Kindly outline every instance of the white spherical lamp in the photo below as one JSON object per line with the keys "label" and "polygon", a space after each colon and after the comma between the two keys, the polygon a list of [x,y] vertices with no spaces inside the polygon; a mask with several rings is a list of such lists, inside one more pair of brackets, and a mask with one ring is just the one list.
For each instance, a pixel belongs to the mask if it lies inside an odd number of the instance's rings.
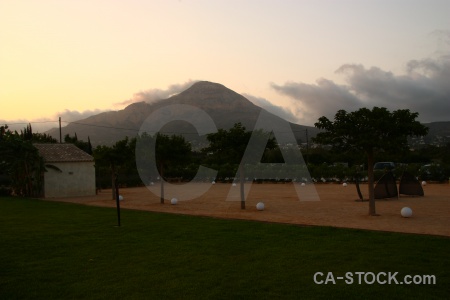
{"label": "white spherical lamp", "polygon": [[344,182],[343,185],[343,187],[347,187],[347,183]]}
{"label": "white spherical lamp", "polygon": [[232,186],[235,187],[236,185],[236,183],[233,183]]}
{"label": "white spherical lamp", "polygon": [[422,181],[421,183],[423,187],[424,186],[427,184],[426,181]]}
{"label": "white spherical lamp", "polygon": [[171,204],[174,205],[176,205],[178,201],[177,198],[172,198],[171,200]]}
{"label": "white spherical lamp", "polygon": [[412,216],[412,209],[408,207],[405,207],[401,209],[401,216],[405,218],[408,218]]}
{"label": "white spherical lamp", "polygon": [[119,201],[123,201],[123,199],[124,199],[122,195],[119,195]]}
{"label": "white spherical lamp", "polygon": [[260,203],[257,203],[256,207],[258,211],[263,211],[265,207],[264,203],[262,202],[258,202]]}
{"label": "white spherical lamp", "polygon": [[214,181],[212,181],[213,186],[215,184],[217,183]]}
{"label": "white spherical lamp", "polygon": [[301,186],[305,186],[305,185],[304,181],[302,184],[301,182]]}

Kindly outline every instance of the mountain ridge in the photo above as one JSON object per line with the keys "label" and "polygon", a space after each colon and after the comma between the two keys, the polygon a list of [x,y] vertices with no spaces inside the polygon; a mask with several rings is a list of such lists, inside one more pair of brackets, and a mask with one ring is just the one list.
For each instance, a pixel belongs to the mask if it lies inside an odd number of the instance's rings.
{"label": "mountain ridge", "polygon": [[[249,130],[253,130],[262,108],[254,104],[246,98],[221,84],[207,81],[201,81],[195,83],[187,89],[166,99],[161,99],[151,103],[141,102],[135,102],[120,110],[100,113],[72,123],[62,128],[63,135],[69,134],[73,136],[76,132],[78,138],[84,140],[90,139],[93,145],[110,145],[119,140],[137,135],[139,129],[146,118],[153,112],[163,107],[173,104],[185,104],[197,107],[206,112],[213,120],[218,129],[229,129],[236,123],[240,122]],[[182,134],[189,140],[196,136],[196,131],[194,127],[186,122],[175,121],[166,125],[161,132],[168,134]],[[310,138],[314,136],[320,131],[314,127],[301,125],[289,122],[296,138],[302,142],[306,142],[306,129]],[[54,128],[46,132],[55,138],[59,138],[59,128]],[[275,118],[281,118],[265,111]]]}

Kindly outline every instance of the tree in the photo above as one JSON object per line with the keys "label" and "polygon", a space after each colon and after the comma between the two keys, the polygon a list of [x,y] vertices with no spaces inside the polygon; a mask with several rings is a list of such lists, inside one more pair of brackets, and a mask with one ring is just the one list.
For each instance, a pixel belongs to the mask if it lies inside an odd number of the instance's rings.
{"label": "tree", "polygon": [[128,166],[130,161],[134,161],[134,152],[136,139],[134,138],[130,140],[127,136],[125,139],[117,141],[112,147],[104,146],[100,146],[96,147],[93,154],[95,161],[96,169],[97,173],[102,173],[101,170],[108,168],[110,172],[111,176],[112,198],[115,199],[115,181],[120,172]]}
{"label": "tree", "polygon": [[[240,122],[233,125],[234,126],[228,130],[220,129],[215,133],[208,134],[206,139],[210,142],[209,146],[202,150],[205,152],[213,154],[213,160],[220,164],[226,163],[238,165],[243,157],[246,148],[251,136],[251,132],[247,131],[245,127]],[[243,184],[244,176],[244,171],[243,166],[239,165],[240,184],[241,194],[241,208],[245,210],[244,188]]]}
{"label": "tree", "polygon": [[24,140],[29,141],[33,139],[33,136],[31,124],[30,123],[23,129],[25,130],[21,130],[21,136],[23,139]]}
{"label": "tree", "polygon": [[164,183],[167,176],[180,176],[186,174],[186,170],[192,161],[192,155],[191,144],[185,140],[184,136],[176,135],[170,136],[158,133],[153,135],[144,132],[137,136],[134,156],[135,162],[136,170],[144,184],[152,182],[156,177],[160,176],[160,203],[164,204]]}
{"label": "tree", "polygon": [[[252,135],[256,138],[264,140],[268,140],[266,148],[272,150],[276,147],[274,138],[266,139],[269,133],[259,130],[252,133],[251,131],[246,131],[246,129],[240,122],[233,125],[234,126],[228,130],[220,129],[215,133],[208,134],[207,139],[210,143],[208,147],[204,148],[203,152],[208,153],[212,153],[212,161],[220,165],[225,163],[230,164],[239,165],[238,174],[239,172],[240,184],[241,208],[245,210],[244,183],[245,173],[244,164],[241,163],[242,158]],[[260,159],[260,157],[254,156],[255,159]]]}
{"label": "tree", "polygon": [[57,143],[57,140],[50,136],[50,135],[43,133],[33,133],[32,127],[30,123],[29,123],[24,129],[20,131],[20,134],[18,134],[23,141],[29,141],[33,143]]}
{"label": "tree", "polygon": [[32,136],[32,142],[35,143],[57,143],[57,140],[55,139],[51,136],[47,134],[43,133],[33,133]]}
{"label": "tree", "polygon": [[331,145],[336,149],[356,149],[364,152],[367,158],[368,168],[369,215],[376,215],[374,192],[374,156],[376,151],[392,151],[396,152],[407,149],[408,144],[407,139],[410,136],[425,136],[429,129],[415,120],[420,115],[416,112],[412,113],[407,109],[403,109],[390,112],[385,108],[375,107],[371,110],[367,108],[362,108],[356,111],[348,113],[344,110],[340,110],[336,113],[333,122],[323,116],[314,124],[317,128],[325,130],[317,135],[314,141],[321,144],[327,144]]}
{"label": "tree", "polygon": [[74,137],[72,137],[68,134],[67,133],[64,137],[64,142],[73,144],[77,147],[90,155],[94,154],[93,153],[93,151],[92,146],[90,141],[90,137],[88,135],[88,141],[86,142],[82,141],[84,140],[79,140],[76,133],[75,133]]}
{"label": "tree", "polygon": [[156,141],[155,150],[156,163],[161,177],[161,191],[160,200],[163,205],[164,201],[164,179],[166,168],[175,166],[179,168],[181,165],[189,163],[190,159],[191,151],[191,147],[190,143],[186,141],[184,137],[180,135],[175,135],[169,136],[158,133],[155,137]]}
{"label": "tree", "polygon": [[0,168],[8,174],[11,180],[12,189],[15,194],[21,196],[41,196],[42,188],[42,175],[45,170],[44,161],[39,155],[38,150],[32,144],[33,135],[31,129],[31,124],[24,129],[21,134],[8,130],[8,126],[0,126]]}

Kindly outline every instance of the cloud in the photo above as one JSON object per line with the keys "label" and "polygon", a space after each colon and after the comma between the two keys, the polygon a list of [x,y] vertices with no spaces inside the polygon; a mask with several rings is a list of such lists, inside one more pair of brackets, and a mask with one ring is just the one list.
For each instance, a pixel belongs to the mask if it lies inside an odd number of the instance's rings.
{"label": "cloud", "polygon": [[428,59],[419,60],[412,60],[407,63],[407,73],[404,75],[397,75],[374,67],[367,69],[359,65],[343,65],[336,71],[346,75],[346,79],[350,90],[368,107],[377,106],[382,106],[392,110],[399,109],[409,109],[414,112],[419,112],[419,119],[424,122],[437,121],[446,121],[450,120],[450,87],[449,83],[450,73],[450,60],[444,59]]}
{"label": "cloud", "polygon": [[272,82],[271,86],[274,90],[295,100],[302,104],[299,106],[294,103],[293,107],[295,107],[295,114],[301,121],[301,123],[312,124],[320,117],[324,115],[329,117],[334,115],[336,111],[345,107],[360,107],[361,104],[358,98],[350,92],[347,86],[338,85],[332,81],[323,78],[316,81],[316,84],[308,84],[304,83],[288,82],[283,85],[278,85]]}
{"label": "cloud", "polygon": [[48,130],[59,126],[59,117],[61,117],[62,125],[63,127],[67,125],[67,121],[68,122],[78,121],[97,114],[104,112],[109,110],[100,110],[100,109],[80,111],[66,109],[66,110],[57,113],[50,117],[32,119],[30,120],[23,119],[7,120],[0,119],[0,124],[2,125],[7,124],[10,130],[14,131],[15,129],[19,132],[25,128],[29,122],[32,126],[33,132],[42,133]]}
{"label": "cloud", "polygon": [[185,90],[194,84],[197,80],[190,80],[186,82],[181,84],[174,84],[170,85],[167,89],[150,89],[136,93],[129,99],[122,102],[114,103],[114,106],[125,106],[133,103],[140,102],[152,103],[164,99],[166,99]]}
{"label": "cloud", "polygon": [[99,114],[103,112],[109,111],[111,110],[102,110],[98,109],[92,110],[86,110],[81,112],[74,110],[69,110],[67,109],[62,112],[57,113],[54,117],[56,118],[61,117],[62,121],[67,122],[79,121],[88,117]]}
{"label": "cloud", "polygon": [[296,116],[287,108],[286,107],[278,106],[272,103],[268,100],[264,98],[258,97],[248,94],[242,94],[242,95],[254,104],[265,109],[266,110],[290,122],[297,122],[298,120]]}
{"label": "cloud", "polygon": [[320,79],[314,84],[288,82],[282,85],[272,84],[272,88],[281,94],[289,96],[299,108],[296,114],[307,122],[314,123],[321,116],[333,117],[336,111],[340,109],[351,111],[364,107],[371,108],[375,106],[385,107],[391,110],[406,109],[419,113],[419,120],[423,122],[442,121],[450,121],[450,56],[446,54],[437,57],[418,60],[410,60],[406,65],[405,74],[398,75],[377,67],[366,68],[362,65],[354,64],[345,64],[338,68],[336,73],[345,76],[346,85],[337,85],[332,80]]}

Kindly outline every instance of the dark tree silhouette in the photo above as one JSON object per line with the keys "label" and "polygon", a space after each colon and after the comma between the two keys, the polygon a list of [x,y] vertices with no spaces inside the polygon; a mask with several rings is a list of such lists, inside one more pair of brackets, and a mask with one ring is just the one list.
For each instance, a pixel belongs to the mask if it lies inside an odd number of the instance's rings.
{"label": "dark tree silhouette", "polygon": [[[268,140],[266,148],[272,150],[276,147],[274,138],[268,138],[269,133],[263,132],[259,130],[252,133],[251,131],[246,131],[246,128],[240,123],[236,123],[233,127],[228,130],[220,129],[215,133],[208,134],[207,138],[209,142],[209,146],[203,149],[203,152],[208,153],[212,153],[211,160],[217,164],[220,165],[225,163],[239,165],[238,174],[239,172],[240,185],[241,209],[245,209],[244,182],[245,174],[244,164],[240,164],[253,133],[255,138],[260,138],[264,140]],[[253,156],[257,160],[262,159],[259,157]]]}
{"label": "dark tree silhouette", "polygon": [[112,147],[104,146],[100,146],[96,147],[93,154],[97,170],[102,167],[109,167],[111,174],[112,197],[114,200],[116,196],[115,189],[115,181],[118,175],[122,168],[126,168],[130,163],[131,160],[134,164],[134,159],[135,139],[130,139],[127,137],[124,139],[116,142]]}
{"label": "dark tree silhouette", "polygon": [[407,109],[398,110],[390,112],[385,108],[374,107],[372,110],[366,108],[362,108],[356,111],[348,113],[344,110],[340,110],[336,113],[333,122],[323,116],[314,124],[317,128],[325,130],[317,135],[314,141],[321,144],[328,144],[337,149],[346,149],[353,148],[362,151],[366,154],[368,162],[369,215],[376,215],[374,192],[374,171],[373,173],[375,151],[380,150],[397,152],[402,150],[406,150],[408,145],[407,138],[410,136],[425,136],[429,129],[417,121],[418,113],[412,113]]}
{"label": "dark tree silhouette", "polygon": [[20,133],[8,131],[8,125],[0,127],[0,167],[10,178],[13,192],[17,195],[24,196],[41,196],[42,186],[42,175],[45,170],[44,161],[39,155],[38,150],[32,144],[33,135],[30,124]]}
{"label": "dark tree silhouette", "polygon": [[161,191],[160,200],[163,205],[164,201],[164,180],[165,172],[166,168],[176,166],[180,167],[189,163],[190,161],[191,149],[191,145],[186,141],[184,137],[179,135],[175,135],[169,136],[158,133],[155,137],[156,141],[155,150],[156,163],[158,167],[161,178]]}
{"label": "dark tree silhouette", "polygon": [[90,137],[88,135],[88,141],[86,142],[82,140],[79,140],[76,133],[75,133],[74,137],[72,137],[68,134],[67,133],[64,137],[64,142],[73,144],[78,147],[78,148],[91,155],[93,154],[93,150],[92,145],[90,141]]}

